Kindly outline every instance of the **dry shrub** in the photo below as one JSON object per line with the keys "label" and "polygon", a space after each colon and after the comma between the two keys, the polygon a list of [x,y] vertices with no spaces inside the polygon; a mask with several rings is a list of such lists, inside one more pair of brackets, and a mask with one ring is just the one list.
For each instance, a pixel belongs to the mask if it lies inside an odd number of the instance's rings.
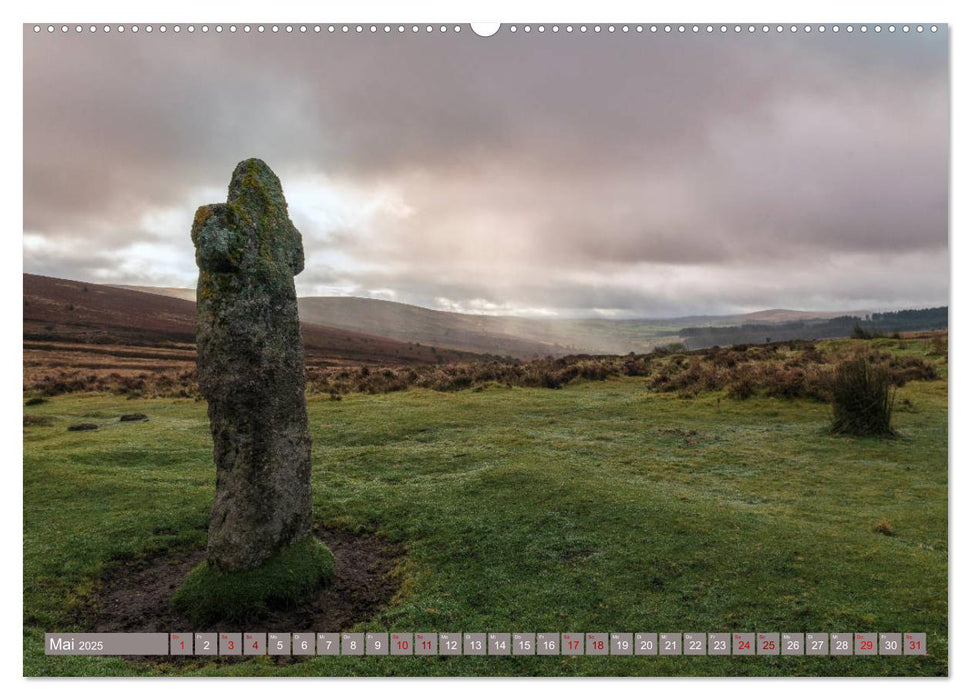
{"label": "dry shrub", "polygon": [[872,532],[892,537],[896,534],[892,527],[890,522],[884,518],[873,525]]}
{"label": "dry shrub", "polygon": [[729,398],[740,400],[744,400],[750,398],[755,395],[756,389],[756,385],[753,379],[749,376],[744,376],[732,381],[727,387],[726,392]]}
{"label": "dry shrub", "polygon": [[[306,370],[308,393],[334,397],[354,393],[378,394],[420,388],[442,391],[474,390],[492,386],[519,386],[557,389],[577,381],[602,381],[615,377],[645,377],[644,386],[650,391],[676,393],[681,396],[724,390],[730,398],[742,400],[756,396],[832,401],[832,382],[828,379],[845,350],[831,348],[825,352],[810,341],[788,341],[769,345],[748,345],[687,351],[682,346],[668,347],[644,354],[617,356],[576,355],[557,358],[548,357],[527,361],[493,359],[470,362],[416,366],[343,366],[311,360]],[[25,373],[23,389],[33,395],[46,396],[75,392],[108,392],[135,397],[174,396],[199,397],[194,370],[165,368],[144,372],[102,371],[94,373],[79,369],[53,368]],[[892,383],[899,386],[908,381],[932,379],[938,375],[934,365],[915,355],[893,355],[878,348],[865,346],[870,364],[885,368]]]}
{"label": "dry shrub", "polygon": [[891,357],[887,363],[890,379],[895,386],[902,387],[907,381],[920,380],[931,380],[937,378],[937,371],[934,366],[915,356],[903,356],[897,355]]}

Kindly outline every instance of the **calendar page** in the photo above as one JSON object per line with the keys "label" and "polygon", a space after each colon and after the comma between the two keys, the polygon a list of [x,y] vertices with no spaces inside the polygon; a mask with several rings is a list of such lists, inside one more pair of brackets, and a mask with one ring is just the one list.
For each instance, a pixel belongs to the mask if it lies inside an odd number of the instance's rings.
{"label": "calendar page", "polygon": [[23,675],[28,676],[948,676],[949,27],[946,23],[355,22],[233,22],[23,24]]}

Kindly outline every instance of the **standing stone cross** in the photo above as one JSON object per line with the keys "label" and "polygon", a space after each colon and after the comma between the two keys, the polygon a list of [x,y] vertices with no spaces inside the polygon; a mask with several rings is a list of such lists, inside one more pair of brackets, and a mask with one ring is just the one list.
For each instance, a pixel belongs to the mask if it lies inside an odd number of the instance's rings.
{"label": "standing stone cross", "polygon": [[311,446],[305,400],[305,368],[293,277],[305,266],[301,235],[291,222],[279,179],[263,161],[251,158],[238,164],[233,173],[226,203],[206,205],[197,210],[191,230],[198,268],[197,309],[198,382],[207,403],[217,472],[216,493],[208,531],[208,564],[226,572],[254,569],[288,545],[311,536]]}

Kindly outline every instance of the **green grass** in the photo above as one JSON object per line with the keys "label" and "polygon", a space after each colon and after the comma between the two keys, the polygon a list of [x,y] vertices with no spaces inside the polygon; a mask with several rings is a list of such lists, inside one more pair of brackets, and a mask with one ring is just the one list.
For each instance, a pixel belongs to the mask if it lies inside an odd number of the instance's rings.
{"label": "green grass", "polygon": [[219,620],[240,622],[273,608],[306,602],[325,584],[331,581],[334,575],[334,558],[328,547],[312,537],[291,545],[268,560],[257,569],[243,572],[222,572],[204,561],[191,571],[172,601],[174,609],[198,625],[203,626]]}
{"label": "green grass", "polygon": [[[734,402],[717,393],[688,399],[648,392],[641,378],[570,384],[562,390],[499,388],[443,394],[424,390],[308,402],[314,448],[315,513],[319,521],[381,534],[406,546],[402,591],[385,611],[358,629],[412,631],[926,631],[930,655],[924,658],[864,657],[318,658],[282,667],[267,658],[227,665],[205,660],[158,666],[115,658],[46,657],[42,648],[44,631],[71,631],[76,607],[118,558],[132,560],[163,549],[202,545],[215,482],[204,403],[187,400],[129,400],[100,395],[58,397],[24,412],[51,418],[51,424],[28,427],[24,434],[24,673],[31,675],[115,675],[192,673],[206,675],[548,675],[942,675],[947,673],[947,386],[943,380],[910,383],[897,393],[912,404],[894,415],[898,441],[828,436],[831,408],[820,403],[759,398]],[[68,433],[66,425],[84,420],[103,424],[99,431]],[[147,423],[117,423],[117,415],[137,410],[151,416]],[[873,531],[883,519],[892,526],[893,537]]]}

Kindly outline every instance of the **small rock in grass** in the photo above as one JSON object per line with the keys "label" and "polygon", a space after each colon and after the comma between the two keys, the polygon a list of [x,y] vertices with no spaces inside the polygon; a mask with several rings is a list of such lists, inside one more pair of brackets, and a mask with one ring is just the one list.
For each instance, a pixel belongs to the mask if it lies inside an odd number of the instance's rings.
{"label": "small rock in grass", "polygon": [[125,414],[120,417],[120,422],[140,421],[144,421],[148,420],[148,415],[141,413],[133,413],[131,414]]}
{"label": "small rock in grass", "polygon": [[99,427],[97,424],[89,423],[78,423],[80,424],[75,424],[68,427],[68,431],[78,431],[95,430]]}

